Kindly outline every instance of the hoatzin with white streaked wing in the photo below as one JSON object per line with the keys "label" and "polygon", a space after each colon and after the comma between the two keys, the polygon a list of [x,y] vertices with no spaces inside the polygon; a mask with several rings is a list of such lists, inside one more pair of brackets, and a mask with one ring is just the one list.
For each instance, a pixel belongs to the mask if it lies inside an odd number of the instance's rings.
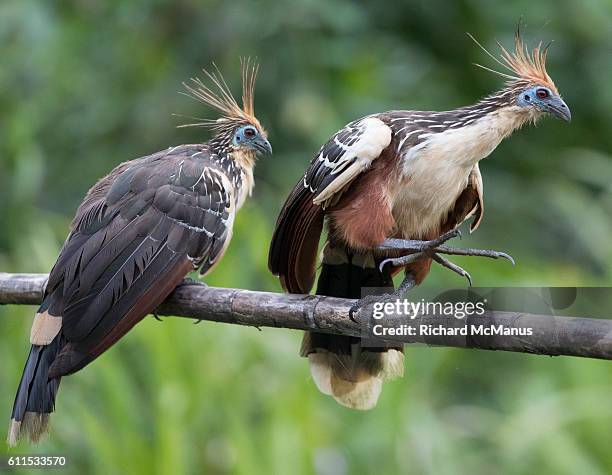
{"label": "hoatzin with white streaked wing", "polygon": [[[322,253],[322,267],[316,294],[359,299],[364,287],[393,288],[392,275],[404,268],[406,275],[398,290],[402,292],[423,281],[429,271],[432,260],[469,278],[469,274],[441,255],[446,254],[510,258],[507,254],[494,251],[448,247],[443,243],[458,234],[457,227],[470,216],[474,218],[471,230],[477,229],[483,215],[483,187],[478,162],[490,154],[502,140],[527,122],[534,122],[546,112],[569,122],[570,112],[545,69],[546,49],[539,46],[529,53],[517,31],[514,53],[502,48],[501,60],[482,49],[509,72],[494,71],[509,80],[504,88],[470,106],[444,112],[398,110],[370,115],[350,123],[338,132],[323,146],[289,196],[279,216],[269,255],[269,269],[279,276],[285,291],[307,294],[314,282],[319,238],[326,219],[329,233]],[[310,332],[304,336],[301,354],[308,357],[313,378],[318,388],[349,408],[368,409],[376,404],[384,379],[403,375],[402,346],[370,348],[361,345],[358,338]],[[362,307],[367,298],[359,302],[355,309]]]}
{"label": "hoatzin with white streaked wing", "polygon": [[8,438],[9,445],[14,445],[25,432],[35,442],[46,430],[61,377],[76,372],[98,357],[162,302],[191,270],[198,269],[205,275],[219,262],[230,242],[234,218],[253,188],[253,168],[257,154],[272,152],[265,132],[254,114],[253,97],[257,65],[246,59],[242,65],[243,93],[242,109],[235,101],[219,71],[206,73],[217,92],[195,78],[185,87],[193,97],[221,112],[221,119],[189,125],[203,125],[213,129],[214,137],[204,144],[178,146],[119,165],[91,189],[78,209],[70,233],[50,274],[43,301],[34,319],[30,339],[32,345],[14,403]]}

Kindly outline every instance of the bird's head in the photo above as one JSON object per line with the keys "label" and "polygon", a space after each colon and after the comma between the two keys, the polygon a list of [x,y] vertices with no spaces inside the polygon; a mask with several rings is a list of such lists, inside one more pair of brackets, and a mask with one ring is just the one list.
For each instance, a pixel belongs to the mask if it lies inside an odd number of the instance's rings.
{"label": "bird's head", "polygon": [[197,123],[187,124],[183,126],[204,126],[214,131],[215,135],[211,142],[213,145],[231,152],[238,152],[237,155],[250,157],[260,154],[272,154],[272,148],[267,138],[266,132],[254,114],[254,87],[259,65],[249,59],[242,59],[242,80],[243,84],[242,101],[242,108],[237,102],[232,95],[223,77],[215,65],[213,72],[203,71],[217,91],[213,91],[198,78],[192,78],[190,84],[184,84],[188,94],[195,99],[208,105],[219,111],[222,115],[217,120],[199,119]]}
{"label": "bird's head", "polygon": [[560,95],[554,83],[546,70],[546,61],[548,46],[542,47],[541,43],[530,52],[522,40],[520,33],[520,23],[515,35],[515,49],[511,52],[498,43],[501,50],[501,58],[497,58],[487,50],[471,35],[472,40],[494,60],[509,72],[502,72],[477,64],[478,66],[508,79],[507,86],[498,97],[507,105],[512,107],[520,114],[530,119],[534,120],[545,114],[550,114],[567,122],[571,121],[571,111]]}
{"label": "bird's head", "polygon": [[249,151],[255,152],[257,154],[272,154],[272,148],[267,138],[266,132],[257,125],[259,124],[245,124],[235,127],[231,142],[233,147],[238,150]]}
{"label": "bird's head", "polygon": [[530,84],[518,91],[516,99],[516,105],[525,109],[525,111],[536,116],[543,114],[550,114],[558,118],[568,122],[571,120],[571,113],[569,108],[556,90],[545,84]]}

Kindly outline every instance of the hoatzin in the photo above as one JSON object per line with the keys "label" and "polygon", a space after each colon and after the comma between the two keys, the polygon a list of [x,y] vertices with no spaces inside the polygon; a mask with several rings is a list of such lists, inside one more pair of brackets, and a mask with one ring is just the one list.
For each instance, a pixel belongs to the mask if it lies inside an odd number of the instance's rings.
{"label": "hoatzin", "polygon": [[[494,251],[448,247],[443,243],[458,234],[457,226],[472,216],[471,232],[477,228],[483,216],[483,187],[478,162],[489,155],[501,141],[523,125],[548,113],[569,122],[571,114],[545,68],[547,49],[539,46],[529,53],[517,30],[514,52],[502,48],[500,60],[477,44],[507,72],[493,71],[507,79],[506,87],[472,105],[444,112],[397,110],[373,114],[349,123],[324,144],[288,197],[278,219],[269,254],[269,268],[280,280],[285,290],[294,293],[309,293],[315,278],[318,244],[325,220],[329,231],[322,253],[322,264],[316,292],[322,295],[360,299],[365,287],[393,288],[392,276],[402,268],[406,277],[399,288],[402,292],[423,281],[429,271],[432,260],[468,278],[470,274],[441,255],[446,254],[510,258],[507,254]],[[384,379],[401,376],[403,372],[402,346],[367,348],[358,338],[310,332],[304,336],[300,355],[308,357],[312,376],[319,390],[351,408],[368,409],[376,405]],[[362,307],[367,297],[354,309]]]}
{"label": "hoatzin", "polygon": [[43,301],[35,316],[30,336],[31,348],[16,395],[7,442],[13,446],[25,432],[34,443],[46,431],[61,377],[77,372],[104,352],[165,299],[190,271],[199,269],[201,274],[208,274],[221,259],[230,242],[235,216],[253,189],[253,169],[257,154],[272,152],[265,132],[254,114],[253,99],[257,65],[246,59],[242,64],[242,108],[234,99],[219,71],[206,74],[212,85],[212,90],[197,78],[185,86],[189,94],[220,112],[221,118],[190,124],[210,127],[215,136],[207,143],[178,146],[121,164],[89,190],[72,223],[70,233],[50,274]]}

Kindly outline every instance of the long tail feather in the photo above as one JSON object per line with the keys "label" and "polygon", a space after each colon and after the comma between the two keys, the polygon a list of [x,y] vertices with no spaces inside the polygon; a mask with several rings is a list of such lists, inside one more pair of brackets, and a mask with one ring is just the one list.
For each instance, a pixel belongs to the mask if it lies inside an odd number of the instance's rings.
{"label": "long tail feather", "polygon": [[[393,379],[403,376],[403,358],[402,347],[364,347],[360,338],[314,333],[305,333],[300,355],[308,357],[312,377],[319,390],[325,394],[332,396],[340,404],[353,409],[366,410],[375,407],[382,390],[383,381]],[[321,274],[318,281],[317,294],[349,298],[360,298],[362,287],[393,287],[391,276],[381,274],[373,258],[365,254],[357,255],[348,255],[344,249],[332,249],[328,244],[325,249]]]}
{"label": "long tail feather", "polygon": [[55,400],[60,381],[60,378],[48,380],[49,369],[64,342],[60,332],[48,346],[32,345],[17,392],[13,408],[8,434],[7,442],[9,446],[15,446],[24,435],[28,437],[31,442],[37,442],[47,433],[50,415],[54,410]]}

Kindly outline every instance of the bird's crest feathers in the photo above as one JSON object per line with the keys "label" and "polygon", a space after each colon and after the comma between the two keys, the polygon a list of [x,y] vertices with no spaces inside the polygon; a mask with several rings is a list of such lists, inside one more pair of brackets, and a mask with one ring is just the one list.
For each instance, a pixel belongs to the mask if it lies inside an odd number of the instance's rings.
{"label": "bird's crest feathers", "polygon": [[543,46],[541,42],[530,52],[520,36],[520,23],[515,34],[515,49],[511,52],[498,42],[497,43],[501,50],[501,59],[499,59],[491,53],[477,40],[469,32],[468,35],[484,52],[501,66],[509,71],[510,74],[498,71],[479,64],[477,66],[506,78],[512,81],[520,80],[543,85],[549,87],[553,92],[558,93],[557,88],[546,70],[546,59],[549,45]]}
{"label": "bird's crest feathers", "polygon": [[202,119],[198,118],[196,123],[185,124],[179,127],[200,126],[216,130],[222,130],[234,126],[238,123],[248,122],[263,130],[254,113],[254,89],[259,66],[256,61],[249,58],[241,58],[242,80],[242,107],[237,103],[217,66],[213,63],[213,71],[202,70],[207,79],[213,84],[210,88],[199,77],[191,78],[189,83],[182,83],[187,91],[186,95],[212,107],[223,115],[217,119]]}

